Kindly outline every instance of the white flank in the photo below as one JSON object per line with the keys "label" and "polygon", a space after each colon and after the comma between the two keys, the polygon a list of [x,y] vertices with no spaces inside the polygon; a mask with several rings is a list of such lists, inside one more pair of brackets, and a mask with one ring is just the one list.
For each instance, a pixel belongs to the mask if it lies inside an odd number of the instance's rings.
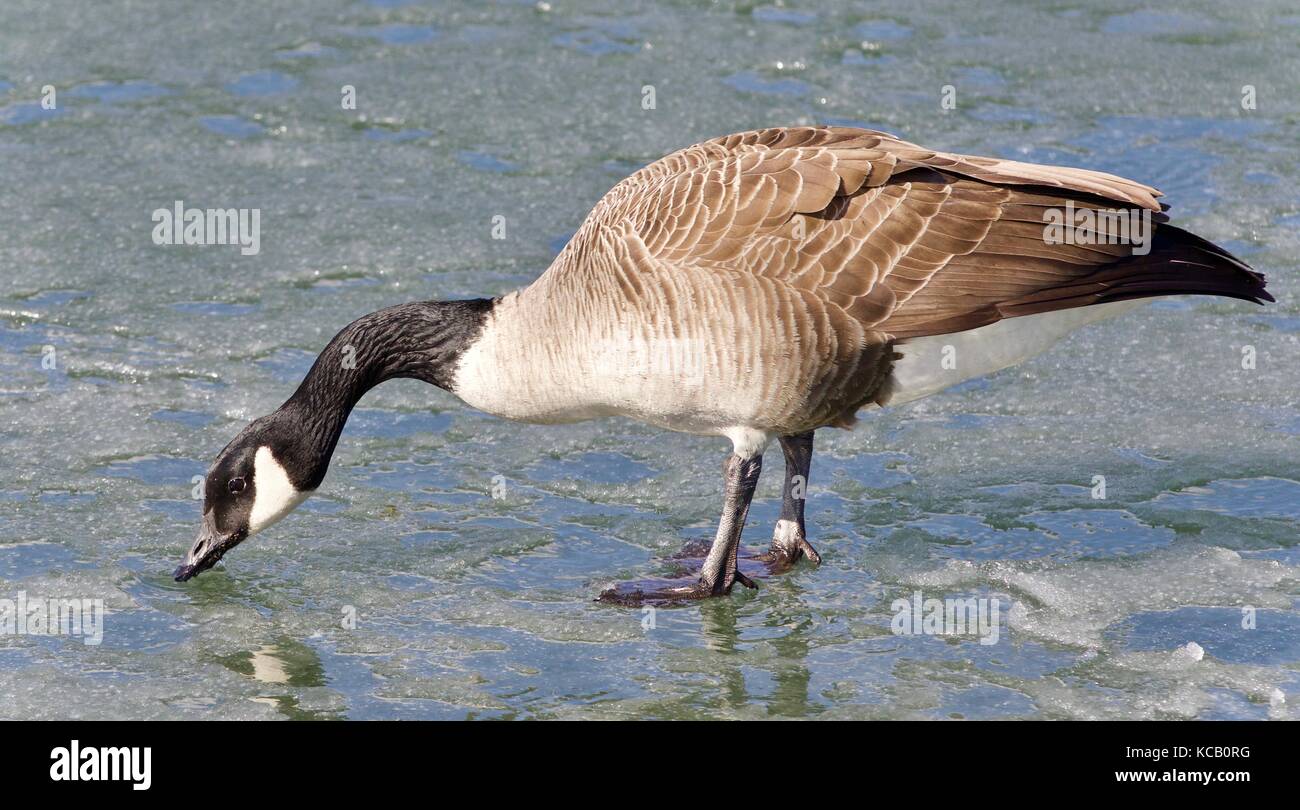
{"label": "white flank", "polygon": [[1042,353],[1071,331],[1091,323],[1113,317],[1150,302],[1151,298],[1088,306],[1011,318],[968,331],[910,339],[896,347],[904,357],[895,363],[893,374],[894,393],[888,404],[899,404],[915,400],[969,380],[1021,363]]}
{"label": "white flank", "polygon": [[256,452],[254,463],[254,478],[255,498],[249,521],[249,536],[253,535],[274,524],[303,502],[310,493],[296,490],[283,466],[276,460],[268,447],[262,446]]}

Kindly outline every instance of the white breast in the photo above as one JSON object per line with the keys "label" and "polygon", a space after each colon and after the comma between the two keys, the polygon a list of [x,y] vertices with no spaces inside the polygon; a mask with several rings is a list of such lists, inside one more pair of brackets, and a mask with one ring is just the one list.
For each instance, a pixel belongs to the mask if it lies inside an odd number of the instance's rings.
{"label": "white breast", "polygon": [[574,383],[583,376],[583,358],[575,353],[568,340],[573,328],[563,329],[546,317],[546,310],[520,303],[520,292],[514,292],[501,299],[488,317],[480,337],[461,354],[450,389],[471,407],[502,418],[539,423],[562,423],[594,418],[604,415],[599,407],[599,392]]}
{"label": "white breast", "polygon": [[745,421],[735,415],[753,411],[760,403],[752,389],[718,384],[716,352],[698,336],[670,337],[655,335],[637,312],[626,312],[614,317],[595,317],[572,297],[533,288],[504,297],[494,309],[478,339],[460,356],[451,390],[471,407],[505,418],[536,423],[564,423],[609,416],[625,416],[677,431],[718,435]]}

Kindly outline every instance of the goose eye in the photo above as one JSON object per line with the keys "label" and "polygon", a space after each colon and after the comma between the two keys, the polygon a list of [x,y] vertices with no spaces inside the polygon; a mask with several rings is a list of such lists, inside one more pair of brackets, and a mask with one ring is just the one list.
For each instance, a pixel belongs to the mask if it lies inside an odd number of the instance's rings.
{"label": "goose eye", "polygon": [[245,489],[245,480],[241,477],[231,478],[228,484],[228,489],[231,494],[237,494],[241,492]]}

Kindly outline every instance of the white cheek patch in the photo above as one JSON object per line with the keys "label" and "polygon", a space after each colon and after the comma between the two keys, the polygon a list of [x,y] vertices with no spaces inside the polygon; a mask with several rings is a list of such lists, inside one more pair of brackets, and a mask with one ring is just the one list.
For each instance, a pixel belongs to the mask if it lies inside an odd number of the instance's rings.
{"label": "white cheek patch", "polygon": [[256,452],[254,463],[254,501],[249,520],[249,536],[255,534],[277,522],[303,502],[310,493],[297,490],[292,484],[286,471],[275,458],[268,447],[262,446]]}

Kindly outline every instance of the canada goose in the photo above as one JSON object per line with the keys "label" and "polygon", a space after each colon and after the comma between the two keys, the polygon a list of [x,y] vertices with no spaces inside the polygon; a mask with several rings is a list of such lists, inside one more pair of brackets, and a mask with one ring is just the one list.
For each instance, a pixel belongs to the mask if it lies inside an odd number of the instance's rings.
{"label": "canada goose", "polygon": [[1169,224],[1152,187],[1104,173],[931,151],[880,132],[847,128],[803,127],[755,131],[718,138],[676,152],[630,175],[603,197],[547,271],[526,288],[495,299],[407,303],[371,313],[348,325],[329,342],[297,390],[278,410],[251,423],[221,452],[206,478],[202,530],[174,578],[184,581],[207,569],[237,544],[282,518],[320,485],[346,418],[365,391],[390,378],[417,378],[445,389],[480,411],[528,423],[561,423],[620,415],[676,431],[729,437],[734,447],[724,466],[723,516],[697,577],[624,584],[603,595],[615,601],[672,600],[728,594],[734,582],[754,586],[737,565],[740,536],[768,443],[778,438],[787,461],[782,510],[764,563],[777,572],[804,558],[820,561],[805,532],[803,500],[816,428],[852,426],[858,409],[907,401],[1024,361],[1079,326],[1130,308],[1138,298],[1190,293],[1272,302],[1263,277],[1221,248]]}

